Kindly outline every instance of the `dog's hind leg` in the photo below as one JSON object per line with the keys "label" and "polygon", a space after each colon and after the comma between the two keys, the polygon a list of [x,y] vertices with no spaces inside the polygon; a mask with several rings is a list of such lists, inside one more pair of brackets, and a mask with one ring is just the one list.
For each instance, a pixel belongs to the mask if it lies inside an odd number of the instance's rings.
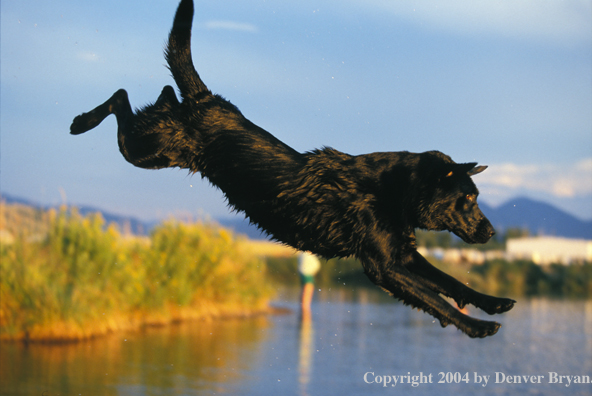
{"label": "dog's hind leg", "polygon": [[134,115],[126,91],[121,89],[116,92],[105,102],[89,112],[81,114],[74,119],[70,128],[70,134],[77,135],[89,131],[97,126],[108,116],[112,114],[116,115],[119,128],[129,128],[133,122]]}
{"label": "dog's hind leg", "polygon": [[489,314],[497,314],[505,312],[513,308],[516,301],[508,298],[500,298],[483,294],[476,291],[470,288],[451,276],[438,269],[431,264],[418,252],[414,252],[411,260],[404,265],[412,273],[418,276],[421,282],[433,291],[454,299],[461,310],[467,303],[469,303],[481,309]]}
{"label": "dog's hind leg", "polygon": [[169,106],[174,107],[179,105],[180,103],[178,100],[173,87],[167,84],[163,89],[157,100],[154,104],[155,107],[160,108],[165,106]]}
{"label": "dog's hind leg", "polygon": [[172,165],[171,158],[177,158],[176,148],[167,146],[166,141],[173,135],[182,130],[181,126],[174,121],[173,115],[180,104],[174,90],[171,86],[165,86],[156,102],[152,105],[147,106],[135,114],[132,110],[126,91],[121,89],[111,96],[108,100],[91,111],[80,115],[75,118],[71,126],[71,134],[77,135],[92,129],[98,125],[111,114],[116,115],[118,127],[118,143],[120,151],[127,161],[138,167],[149,169],[158,169],[173,166],[184,165],[180,161]]}

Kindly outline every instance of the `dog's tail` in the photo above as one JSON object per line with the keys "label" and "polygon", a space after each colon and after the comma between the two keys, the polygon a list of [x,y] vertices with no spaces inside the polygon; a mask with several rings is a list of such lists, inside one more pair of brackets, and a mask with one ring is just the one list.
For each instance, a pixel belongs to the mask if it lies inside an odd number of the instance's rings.
{"label": "dog's tail", "polygon": [[195,96],[205,92],[209,92],[207,88],[199,76],[194,67],[191,54],[191,31],[194,9],[193,0],[182,0],[179,5],[175,16],[173,26],[170,33],[168,44],[165,50],[165,56],[174,79],[183,97]]}

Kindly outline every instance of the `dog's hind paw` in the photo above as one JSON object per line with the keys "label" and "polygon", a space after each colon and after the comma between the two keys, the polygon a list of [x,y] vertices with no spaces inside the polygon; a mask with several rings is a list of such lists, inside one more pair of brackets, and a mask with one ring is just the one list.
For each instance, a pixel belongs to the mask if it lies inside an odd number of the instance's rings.
{"label": "dog's hind paw", "polygon": [[103,119],[98,117],[94,116],[93,111],[88,113],[84,113],[74,118],[74,119],[70,127],[70,134],[75,135],[81,134],[97,126]]}

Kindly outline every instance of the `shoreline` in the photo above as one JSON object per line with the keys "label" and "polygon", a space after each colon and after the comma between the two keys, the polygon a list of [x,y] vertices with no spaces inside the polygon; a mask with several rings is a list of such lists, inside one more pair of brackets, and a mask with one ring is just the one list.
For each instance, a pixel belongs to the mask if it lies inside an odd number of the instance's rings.
{"label": "shoreline", "polygon": [[10,231],[14,239],[0,246],[0,341],[12,341],[28,343],[65,343],[86,340],[125,330],[132,330],[190,320],[210,320],[223,317],[246,317],[274,312],[270,306],[273,290],[267,281],[265,260],[261,257],[270,247],[252,246],[229,230],[207,223],[186,223],[170,220],[156,226],[148,237],[136,237],[120,232],[115,224],[107,224],[99,214],[82,215],[74,208],[63,207],[59,210],[41,211],[25,207],[8,207],[0,202],[0,228]]}
{"label": "shoreline", "polygon": [[207,322],[234,319],[248,319],[260,316],[281,315],[288,315],[294,312],[287,308],[275,306],[265,302],[264,306],[246,307],[238,307],[234,304],[204,304],[198,308],[190,308],[168,307],[168,311],[147,313],[137,312],[129,314],[113,315],[107,318],[81,324],[63,321],[45,325],[33,325],[31,329],[23,330],[11,335],[5,334],[0,334],[0,343],[40,344],[54,345],[78,343],[104,337],[121,332],[133,332],[148,328],[155,328],[193,322]]}

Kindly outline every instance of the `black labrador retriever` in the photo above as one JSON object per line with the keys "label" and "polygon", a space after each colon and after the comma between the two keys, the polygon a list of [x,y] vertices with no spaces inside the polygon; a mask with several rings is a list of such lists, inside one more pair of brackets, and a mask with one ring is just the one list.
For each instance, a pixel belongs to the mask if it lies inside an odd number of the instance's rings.
{"label": "black labrador retriever", "polygon": [[354,256],[360,260],[369,279],[405,303],[423,310],[438,319],[442,326],[452,324],[471,337],[483,337],[495,334],[500,327],[499,323],[470,318],[451,306],[440,294],[453,298],[460,308],[470,303],[490,314],[501,313],[513,308],[514,300],[489,296],[477,292],[434,267],[416,251],[415,228],[451,231],[468,243],[486,243],[494,233],[494,229],[477,205],[478,190],[470,177],[487,168],[473,163],[458,164],[445,154],[435,151],[421,153],[385,152],[354,156],[329,148],[299,153],[244,117],[235,105],[208,90],[193,66],[190,45],[193,10],[193,0],[182,0],[177,10],[166,51],[166,59],[182,98],[180,103],[172,86],[166,86],[155,103],[133,112],[126,91],[120,90],[100,106],[75,118],[71,126],[71,134],[81,134],[95,127],[111,113],[117,117],[119,148],[126,160],[136,166],[151,169],[177,167],[200,173],[224,192],[231,206],[245,213],[250,220],[275,239],[300,250],[310,251],[326,258]]}

